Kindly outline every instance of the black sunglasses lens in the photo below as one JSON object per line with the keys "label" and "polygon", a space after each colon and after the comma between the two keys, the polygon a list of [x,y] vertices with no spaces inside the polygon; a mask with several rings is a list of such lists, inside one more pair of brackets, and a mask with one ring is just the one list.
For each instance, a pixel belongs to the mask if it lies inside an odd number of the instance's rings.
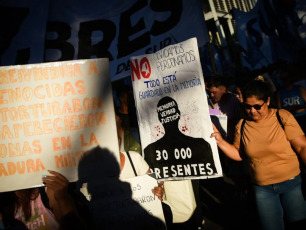
{"label": "black sunglasses lens", "polygon": [[256,110],[260,110],[263,105],[259,105],[257,104],[252,106],[248,104],[246,104],[244,105],[245,109],[250,110],[252,107]]}
{"label": "black sunglasses lens", "polygon": [[260,110],[262,106],[258,105],[255,105],[253,106],[255,110]]}

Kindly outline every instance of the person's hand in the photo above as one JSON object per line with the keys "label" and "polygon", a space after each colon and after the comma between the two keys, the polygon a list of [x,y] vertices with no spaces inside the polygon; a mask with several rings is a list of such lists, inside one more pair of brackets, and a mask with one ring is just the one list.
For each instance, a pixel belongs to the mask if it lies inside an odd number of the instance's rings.
{"label": "person's hand", "polygon": [[48,170],[48,172],[52,175],[43,176],[42,180],[46,187],[46,191],[49,201],[49,205],[58,221],[62,219],[61,218],[74,210],[73,202],[72,201],[69,194],[68,189],[69,182],[67,178],[61,174],[54,171]]}
{"label": "person's hand", "polygon": [[158,197],[158,198],[161,202],[163,199],[164,191],[163,187],[164,181],[162,181],[158,183],[158,186],[154,187],[152,190],[153,194]]}
{"label": "person's hand", "polygon": [[218,142],[223,140],[223,138],[221,134],[213,123],[212,122],[213,127],[213,131],[214,131],[211,135],[210,137],[213,138],[214,136],[218,145]]}
{"label": "person's hand", "polygon": [[48,170],[48,172],[52,175],[48,175],[42,178],[42,180],[48,189],[53,190],[55,200],[58,201],[65,199],[69,196],[68,191],[68,186],[69,182],[67,178],[61,174],[54,171]]}

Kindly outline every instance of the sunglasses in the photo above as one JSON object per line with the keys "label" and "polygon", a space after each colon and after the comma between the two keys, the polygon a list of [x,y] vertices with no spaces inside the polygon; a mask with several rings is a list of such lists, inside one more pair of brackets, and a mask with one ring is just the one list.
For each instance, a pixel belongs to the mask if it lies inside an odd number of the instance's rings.
{"label": "sunglasses", "polygon": [[256,104],[254,105],[244,104],[245,109],[250,110],[252,107],[256,110],[260,110],[262,107],[266,102],[265,102],[261,105]]}

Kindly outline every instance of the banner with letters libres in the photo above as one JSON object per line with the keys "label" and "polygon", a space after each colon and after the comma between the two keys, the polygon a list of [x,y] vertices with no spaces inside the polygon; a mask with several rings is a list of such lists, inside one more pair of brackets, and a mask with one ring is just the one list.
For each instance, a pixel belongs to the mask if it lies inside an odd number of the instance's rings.
{"label": "banner with letters libres", "polygon": [[112,82],[130,75],[129,57],[145,53],[152,53],[165,47],[185,40],[192,37],[197,37],[199,44],[202,49],[209,40],[200,0],[121,0],[109,1],[93,0],[89,1],[85,0],[43,0],[12,0],[8,1],[0,1],[0,24],[2,31],[0,38],[0,65],[5,66],[11,65],[26,64],[96,58],[109,58],[111,67],[110,71]]}

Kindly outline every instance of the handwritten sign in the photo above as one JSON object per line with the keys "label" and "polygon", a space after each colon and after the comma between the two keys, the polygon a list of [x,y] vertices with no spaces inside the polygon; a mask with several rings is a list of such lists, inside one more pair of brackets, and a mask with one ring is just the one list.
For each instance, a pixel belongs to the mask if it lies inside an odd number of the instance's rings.
{"label": "handwritten sign", "polygon": [[95,180],[88,184],[88,190],[91,195],[91,199],[89,205],[93,214],[95,229],[155,229],[162,230],[166,229],[164,222],[163,214],[161,208],[161,202],[152,193],[151,189],[158,184],[156,180],[147,175],[129,179],[120,180],[116,177],[104,178],[100,180]]}
{"label": "handwritten sign", "polygon": [[77,181],[77,167],[79,158],[83,152],[98,145],[108,148],[114,153],[118,153],[116,128],[110,80],[108,59],[91,59],[85,60],[60,62],[2,67],[0,69],[0,141],[0,192],[33,187],[41,185],[41,176],[47,173],[46,170],[54,170],[63,174],[71,181]]}
{"label": "handwritten sign", "polygon": [[161,201],[152,193],[152,189],[156,186],[158,185],[154,174],[145,174],[147,175],[139,176],[135,177],[126,179],[122,179],[122,181],[129,182],[131,186],[132,194],[132,198],[140,204],[147,212],[156,217],[160,220],[165,223],[165,220],[162,208]]}
{"label": "handwritten sign", "polygon": [[156,174],[157,179],[166,179],[164,180],[195,178],[208,178],[217,177],[222,175],[222,171],[219,159],[217,147],[214,139],[210,138],[211,133],[213,132],[211,122],[200,61],[196,37],[184,42],[169,46],[155,53],[131,58],[131,65],[134,96],[138,113],[138,121],[140,130],[140,134],[144,157],[150,167]]}

